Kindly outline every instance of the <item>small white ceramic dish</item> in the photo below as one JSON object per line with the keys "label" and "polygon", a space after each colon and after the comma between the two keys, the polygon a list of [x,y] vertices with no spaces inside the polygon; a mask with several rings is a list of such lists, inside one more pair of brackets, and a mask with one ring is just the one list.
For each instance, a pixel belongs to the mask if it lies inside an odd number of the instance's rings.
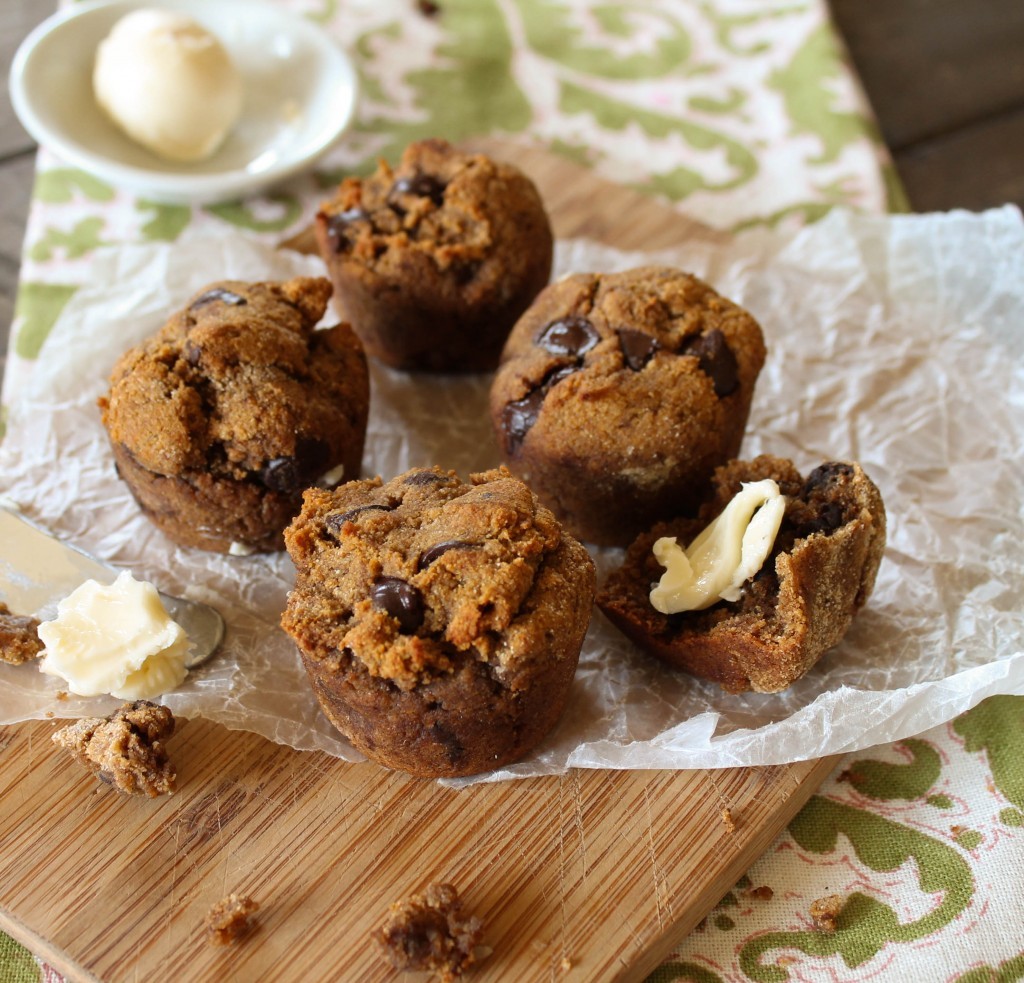
{"label": "small white ceramic dish", "polygon": [[[68,8],[45,21],[28,36],[17,51],[10,72],[10,96],[16,113],[30,135],[68,163],[82,168],[120,188],[165,203],[199,203],[240,197],[301,171],[327,150],[352,120],[357,93],[357,76],[349,59],[324,31],[300,17],[258,0],[93,0]],[[218,151],[206,161],[189,164],[164,161],[123,134],[102,111],[93,97],[92,71],[96,48],[118,19],[134,9],[158,6],[187,13],[219,38],[242,75],[245,91],[242,115]]]}

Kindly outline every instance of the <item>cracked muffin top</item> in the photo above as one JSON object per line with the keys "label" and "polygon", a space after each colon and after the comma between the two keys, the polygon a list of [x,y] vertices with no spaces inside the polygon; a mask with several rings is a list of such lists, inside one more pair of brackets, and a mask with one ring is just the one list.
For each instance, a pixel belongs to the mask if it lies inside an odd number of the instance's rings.
{"label": "cracked muffin top", "polygon": [[697,508],[708,487],[714,468],[739,453],[756,381],[766,355],[761,329],[752,316],[693,275],[667,267],[644,267],[613,274],[585,273],[570,275],[546,288],[512,329],[489,395],[492,424],[507,467],[524,479],[574,536],[601,545],[624,545],[653,522]]}
{"label": "cracked muffin top", "polygon": [[[651,426],[630,431],[629,441],[644,457],[660,453],[666,437],[688,436],[700,445],[703,430],[715,430],[718,417],[733,401],[749,395],[766,355],[761,330],[752,316],[695,276],[669,268],[647,267],[614,274],[573,274],[547,288],[513,330],[505,347],[495,391],[504,450],[513,456],[538,423],[549,436],[559,432],[585,444],[605,442],[607,432],[621,428],[622,421],[649,418]],[[588,427],[578,428],[579,419],[556,412],[571,399],[585,404]]]}
{"label": "cracked muffin top", "polygon": [[218,478],[254,482],[276,492],[296,493],[341,461],[356,429],[364,425],[368,388],[364,357],[358,341],[346,324],[314,332],[332,292],[325,278],[297,278],[283,282],[222,281],[203,289],[151,338],[125,353],[112,369],[110,393],[99,401],[112,442],[124,448],[138,466],[157,475],[178,476],[202,472]]}
{"label": "cracked muffin top", "polygon": [[426,259],[440,272],[452,272],[451,286],[471,295],[502,287],[496,280],[504,279],[511,284],[537,263],[537,247],[528,253],[514,248],[518,243],[531,241],[535,234],[546,233],[550,266],[551,234],[540,197],[531,181],[516,168],[479,154],[462,153],[438,138],[409,144],[395,170],[383,159],[375,173],[364,179],[350,176],[341,183],[334,198],[323,205],[317,221],[322,224],[327,256],[337,254],[374,270],[380,276],[408,280],[411,260]]}
{"label": "cracked muffin top", "polygon": [[[824,462],[804,478],[789,460],[763,454],[751,461],[732,461],[715,471],[712,493],[697,517],[662,522],[638,537],[628,549],[623,566],[611,575],[598,594],[597,603],[609,618],[642,648],[669,664],[715,681],[730,692],[778,692],[808,671],[826,651],[840,641],[872,592],[886,542],[886,514],[879,490],[856,462]],[[775,481],[785,498],[785,510],[769,556],[735,601],[722,600],[704,609],[664,615],[650,601],[651,588],[664,571],[652,552],[657,539],[674,536],[680,544],[688,544],[724,509],[745,483],[767,479]]]}
{"label": "cracked muffin top", "polygon": [[553,234],[540,195],[531,180],[515,167],[479,154],[463,153],[442,140],[431,139],[408,145],[394,170],[385,160],[368,178],[347,177],[317,214],[315,229],[318,248],[336,288],[335,303],[343,319],[351,323],[371,355],[393,367],[409,371],[476,372],[493,370],[511,326],[549,280],[553,254]]}
{"label": "cracked muffin top", "polygon": [[[578,570],[592,569],[592,563],[581,545],[563,535],[555,519],[524,484],[502,469],[471,476],[471,484],[464,484],[454,473],[435,468],[412,470],[384,484],[379,479],[351,482],[332,491],[307,490],[302,512],[285,533],[286,545],[300,574],[282,623],[306,655],[324,663],[325,670],[344,655],[359,660],[371,676],[389,680],[405,691],[451,671],[463,655],[489,666],[505,687],[515,689],[531,672],[531,666],[552,658],[551,639],[564,630],[576,606],[569,598],[559,605],[551,604],[551,578],[564,575],[566,585],[585,583]],[[546,596],[544,604],[535,603],[542,589]]]}

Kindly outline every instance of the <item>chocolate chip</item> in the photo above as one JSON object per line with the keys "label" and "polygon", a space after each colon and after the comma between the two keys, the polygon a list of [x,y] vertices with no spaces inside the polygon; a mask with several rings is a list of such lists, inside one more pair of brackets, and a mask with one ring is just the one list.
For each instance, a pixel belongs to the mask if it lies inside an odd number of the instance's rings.
{"label": "chocolate chip", "polygon": [[401,178],[395,182],[388,197],[408,194],[428,198],[437,206],[442,206],[446,184],[429,174],[418,174],[411,177]]}
{"label": "chocolate chip", "polygon": [[325,521],[327,526],[332,532],[336,533],[340,531],[345,522],[352,521],[360,514],[370,511],[392,511],[392,506],[381,504],[369,504],[367,505],[359,506],[340,514],[333,513],[328,515]]}
{"label": "chocolate chip", "polygon": [[570,316],[550,322],[535,337],[535,343],[553,354],[581,356],[594,347],[600,340],[600,335],[592,323],[586,318],[578,316]]}
{"label": "chocolate chip", "polygon": [[711,378],[716,396],[721,397],[729,395],[736,390],[739,384],[737,363],[735,356],[729,347],[722,332],[718,329],[714,329],[687,342],[680,354],[697,356],[699,369]]}
{"label": "chocolate chip", "polygon": [[205,292],[193,301],[189,306],[190,310],[218,301],[233,306],[247,305],[247,299],[237,294],[223,288],[215,287]]}
{"label": "chocolate chip", "polygon": [[294,455],[275,458],[266,463],[260,473],[260,479],[271,490],[284,494],[293,494],[312,484],[318,476],[326,470],[330,456],[330,446],[323,441],[316,438],[298,438]]}
{"label": "chocolate chip", "polygon": [[426,17],[432,18],[439,14],[441,7],[433,0],[416,0],[417,10]]}
{"label": "chocolate chip", "polygon": [[660,347],[658,340],[646,333],[635,329],[627,328],[620,328],[615,331],[618,335],[622,352],[627,365],[632,371],[640,371]]}
{"label": "chocolate chip", "polygon": [[343,252],[348,243],[345,233],[346,228],[353,222],[369,218],[368,212],[359,205],[339,213],[326,215],[326,235],[329,247],[336,253]]}
{"label": "chocolate chip", "polygon": [[422,485],[446,483],[451,480],[449,475],[428,470],[418,470],[404,479],[404,484],[418,486]]}
{"label": "chocolate chip", "polygon": [[834,502],[825,502],[811,521],[807,525],[807,534],[818,532],[830,533],[841,527],[844,523],[844,517],[842,508]]}
{"label": "chocolate chip", "polygon": [[479,273],[481,268],[481,263],[477,262],[468,262],[454,267],[454,277],[457,283],[461,286],[467,285],[475,279]]}
{"label": "chocolate chip", "polygon": [[578,370],[578,366],[573,365],[559,368],[545,376],[537,387],[520,400],[512,401],[505,405],[502,415],[502,422],[506,437],[506,449],[509,454],[517,452],[527,433],[536,422],[538,415],[549,390],[560,381]]}
{"label": "chocolate chip", "polygon": [[434,741],[442,746],[451,765],[457,765],[466,756],[466,750],[452,730],[437,722],[430,724],[429,733]]}
{"label": "chocolate chip", "polygon": [[445,553],[454,549],[468,549],[475,548],[478,544],[457,540],[445,541],[427,549],[419,558],[418,566],[418,570],[424,570]]}
{"label": "chocolate chip", "polygon": [[802,493],[802,497],[806,498],[814,492],[825,488],[837,482],[838,478],[851,476],[853,472],[852,465],[842,462],[826,462],[813,470],[805,480]]}
{"label": "chocolate chip", "polygon": [[502,424],[505,434],[507,451],[511,454],[518,450],[527,433],[536,422],[538,415],[546,394],[543,388],[538,387],[523,398],[506,404],[502,414]]}
{"label": "chocolate chip", "polygon": [[418,589],[401,578],[393,577],[381,577],[371,587],[371,601],[374,607],[383,610],[399,622],[400,629],[403,634],[414,634],[424,620],[424,607],[422,595]]}

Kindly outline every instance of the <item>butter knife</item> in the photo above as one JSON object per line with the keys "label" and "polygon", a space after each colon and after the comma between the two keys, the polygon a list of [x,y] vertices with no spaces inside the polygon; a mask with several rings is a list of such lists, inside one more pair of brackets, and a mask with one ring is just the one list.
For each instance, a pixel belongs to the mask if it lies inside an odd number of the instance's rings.
{"label": "butter knife", "polygon": [[[48,617],[56,616],[56,604],[89,578],[109,585],[119,570],[58,539],[4,503],[0,501],[0,596],[14,613]],[[222,643],[225,628],[222,616],[209,605],[158,592],[168,615],[184,629],[192,645],[186,664],[191,669],[205,663]]]}

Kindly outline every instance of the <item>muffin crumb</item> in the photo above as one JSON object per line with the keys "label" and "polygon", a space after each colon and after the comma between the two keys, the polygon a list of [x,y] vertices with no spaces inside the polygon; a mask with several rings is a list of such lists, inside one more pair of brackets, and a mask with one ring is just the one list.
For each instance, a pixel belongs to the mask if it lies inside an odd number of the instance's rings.
{"label": "muffin crumb", "polygon": [[476,948],[482,933],[482,924],[478,918],[465,915],[463,904],[454,886],[442,883],[429,885],[424,892],[390,905],[384,924],[374,935],[393,967],[400,971],[433,971],[446,983],[455,980],[476,961]]}
{"label": "muffin crumb", "polygon": [[736,824],[734,818],[730,809],[726,807],[721,809],[721,820],[726,830],[730,835],[734,833],[736,828]]}
{"label": "muffin crumb", "polygon": [[825,933],[832,933],[836,931],[838,919],[844,904],[844,898],[838,894],[831,894],[813,901],[810,906],[809,911],[816,930]]}
{"label": "muffin crumb", "polygon": [[40,622],[32,617],[13,614],[5,603],[0,600],[0,661],[13,665],[19,665],[37,658],[43,650],[43,644],[36,633]]}
{"label": "muffin crumb", "polygon": [[259,904],[248,896],[231,893],[211,907],[206,916],[207,940],[211,945],[223,946],[235,943],[250,933],[255,926],[251,915],[259,909]]}
{"label": "muffin crumb", "polygon": [[83,764],[102,781],[127,794],[142,794],[152,797],[171,793],[175,788],[176,773],[167,756],[164,742],[174,733],[175,721],[170,709],[146,701],[125,704],[106,718],[83,718],[55,732],[51,737],[54,743],[70,752],[73,758]]}

